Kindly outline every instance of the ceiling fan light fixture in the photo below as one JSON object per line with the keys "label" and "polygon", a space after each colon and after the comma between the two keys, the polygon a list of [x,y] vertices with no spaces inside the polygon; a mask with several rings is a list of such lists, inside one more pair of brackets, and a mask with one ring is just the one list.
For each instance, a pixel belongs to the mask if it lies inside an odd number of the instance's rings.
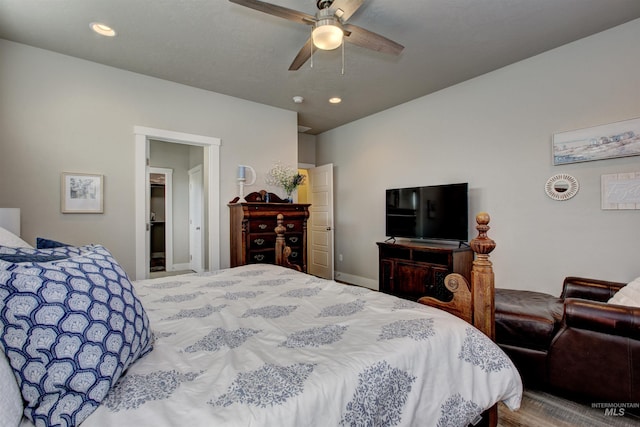
{"label": "ceiling fan light fixture", "polygon": [[[327,50],[332,50],[337,48],[342,44],[344,33],[338,21],[332,16],[320,16],[320,19],[316,23],[315,27],[312,32],[312,39],[314,44],[318,49]],[[320,11],[320,15],[325,15],[329,12],[328,8]]]}

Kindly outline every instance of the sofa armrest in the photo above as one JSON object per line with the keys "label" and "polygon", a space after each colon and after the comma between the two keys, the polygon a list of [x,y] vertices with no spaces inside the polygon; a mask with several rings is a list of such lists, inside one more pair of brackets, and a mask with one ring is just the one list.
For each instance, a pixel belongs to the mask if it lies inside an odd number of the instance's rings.
{"label": "sofa armrest", "polygon": [[603,280],[575,277],[566,277],[563,284],[563,290],[561,296],[562,299],[571,298],[578,298],[595,301],[606,302],[627,283],[614,282]]}
{"label": "sofa armrest", "polygon": [[617,305],[580,299],[569,298],[564,301],[564,322],[567,327],[588,330],[640,340],[640,308]]}

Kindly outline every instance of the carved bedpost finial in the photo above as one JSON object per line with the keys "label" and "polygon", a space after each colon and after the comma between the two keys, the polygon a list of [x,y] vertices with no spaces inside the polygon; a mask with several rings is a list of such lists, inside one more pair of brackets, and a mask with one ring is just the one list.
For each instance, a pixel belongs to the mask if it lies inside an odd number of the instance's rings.
{"label": "carved bedpost finial", "polygon": [[476,215],[476,220],[477,224],[476,228],[478,231],[478,236],[471,241],[470,245],[474,252],[479,255],[484,255],[486,259],[490,253],[495,249],[496,243],[486,235],[490,228],[489,226],[490,218],[489,214],[485,212],[481,212]]}

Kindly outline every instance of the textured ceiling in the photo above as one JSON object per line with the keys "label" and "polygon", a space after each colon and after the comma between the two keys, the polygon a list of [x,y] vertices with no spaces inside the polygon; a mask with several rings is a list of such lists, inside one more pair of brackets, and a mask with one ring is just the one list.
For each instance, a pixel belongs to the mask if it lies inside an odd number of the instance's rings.
{"label": "textured ceiling", "polygon": [[[299,125],[311,128],[307,133],[316,134],[483,74],[507,65],[640,17],[640,0],[367,0],[348,22],[390,38],[406,47],[401,55],[396,57],[346,44],[344,53],[345,63],[342,75],[342,50],[317,52],[299,71],[288,71],[289,65],[310,34],[310,27],[272,16],[222,0],[0,0],[0,38],[25,44],[119,68],[297,112]],[[316,12],[315,0],[272,0],[275,4],[311,14]],[[102,38],[89,31],[89,22],[101,21],[115,28],[119,35],[112,39]],[[340,96],[344,101],[336,106],[327,103],[330,96]],[[294,104],[293,96],[304,96],[304,103]]]}

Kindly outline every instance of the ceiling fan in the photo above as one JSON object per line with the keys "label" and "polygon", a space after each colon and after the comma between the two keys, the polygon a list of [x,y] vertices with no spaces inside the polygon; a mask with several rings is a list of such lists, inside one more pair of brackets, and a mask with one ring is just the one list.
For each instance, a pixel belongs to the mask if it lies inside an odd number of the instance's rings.
{"label": "ceiling fan", "polygon": [[332,50],[342,45],[344,40],[358,46],[376,51],[395,55],[399,55],[405,47],[387,38],[358,26],[345,23],[357,10],[363,4],[364,0],[316,0],[318,11],[315,16],[284,7],[258,0],[228,0],[234,3],[289,20],[307,25],[313,26],[312,35],[298,53],[288,70],[297,70],[311,57],[313,46],[323,50]]}

